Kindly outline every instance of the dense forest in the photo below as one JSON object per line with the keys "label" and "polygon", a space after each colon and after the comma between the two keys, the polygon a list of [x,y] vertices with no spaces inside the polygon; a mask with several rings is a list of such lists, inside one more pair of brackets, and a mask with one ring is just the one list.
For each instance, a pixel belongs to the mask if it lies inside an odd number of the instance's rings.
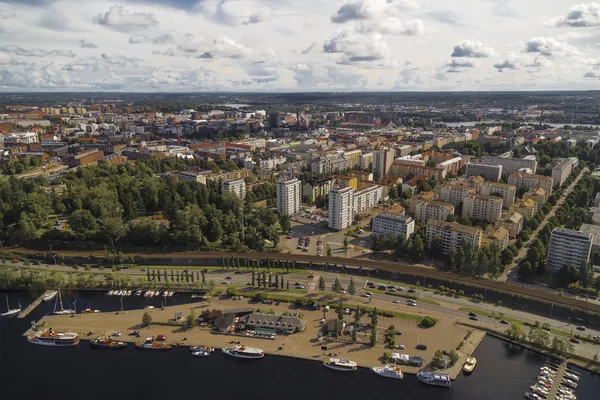
{"label": "dense forest", "polygon": [[[5,243],[23,244],[41,242],[59,246],[90,248],[96,247],[112,249],[129,246],[156,247],[172,249],[233,250],[264,250],[265,239],[277,244],[279,239],[276,227],[279,222],[285,226],[289,224],[288,216],[280,218],[268,208],[254,206],[253,201],[274,197],[274,185],[267,183],[250,192],[245,202],[230,192],[222,192],[220,182],[210,181],[205,185],[190,181],[177,181],[174,175],[164,173],[187,168],[196,162],[170,158],[162,160],[139,161],[135,164],[92,166],[79,168],[48,183],[43,177],[31,180],[11,178],[0,181],[0,239]],[[219,168],[208,163],[200,168]]]}

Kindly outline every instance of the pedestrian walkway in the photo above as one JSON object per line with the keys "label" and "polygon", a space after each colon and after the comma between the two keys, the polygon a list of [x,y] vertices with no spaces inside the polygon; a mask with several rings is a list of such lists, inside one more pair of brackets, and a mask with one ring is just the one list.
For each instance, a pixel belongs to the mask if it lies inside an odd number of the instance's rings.
{"label": "pedestrian walkway", "polygon": [[44,297],[54,291],[50,290],[47,290],[41,295],[24,310],[18,315],[18,318],[21,319],[25,318],[28,314],[32,312],[42,301]]}
{"label": "pedestrian walkway", "polygon": [[547,397],[547,400],[555,400],[557,397],[558,390],[561,385],[567,365],[567,361],[563,360],[559,367],[559,368],[557,372],[551,388]]}

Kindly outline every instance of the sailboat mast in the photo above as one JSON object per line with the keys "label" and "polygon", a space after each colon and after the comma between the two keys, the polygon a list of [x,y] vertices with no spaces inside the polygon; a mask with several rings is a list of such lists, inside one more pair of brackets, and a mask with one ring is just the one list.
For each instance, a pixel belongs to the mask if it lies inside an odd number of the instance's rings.
{"label": "sailboat mast", "polygon": [[6,295],[7,310],[7,311],[10,309],[9,304],[8,297],[7,293]]}
{"label": "sailboat mast", "polygon": [[62,298],[60,290],[60,287],[58,290],[58,295],[60,304],[60,308],[62,312],[63,311],[63,307]]}

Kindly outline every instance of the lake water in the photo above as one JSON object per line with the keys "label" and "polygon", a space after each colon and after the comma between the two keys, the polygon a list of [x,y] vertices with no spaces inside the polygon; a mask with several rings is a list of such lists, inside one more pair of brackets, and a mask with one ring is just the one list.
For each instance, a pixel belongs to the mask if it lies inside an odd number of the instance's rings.
{"label": "lake water", "polygon": [[[242,397],[247,400],[366,399],[383,396],[405,399],[434,400],[470,400],[521,399],[546,359],[541,355],[490,337],[485,338],[474,354],[479,361],[475,370],[471,376],[459,376],[450,389],[425,386],[409,374],[401,381],[382,378],[365,369],[349,374],[326,370],[317,362],[266,355],[263,360],[249,361],[227,358],[217,351],[207,358],[193,358],[187,349],[181,348],[166,352],[140,352],[131,347],[121,351],[93,350],[86,341],[74,348],[56,348],[30,345],[22,335],[32,321],[52,312],[54,305],[45,302],[24,320],[0,318],[0,392],[5,399],[119,400],[124,399],[190,399],[226,397]],[[78,308],[90,306],[106,312],[120,310],[120,299],[91,292],[67,293],[70,300],[78,296]],[[583,371],[577,371],[582,373],[581,385],[577,392],[579,400],[597,399],[600,392],[600,377]],[[149,300],[133,297],[124,299],[124,309],[141,308],[148,303],[160,307],[160,299]],[[22,292],[10,294],[11,307],[19,301],[25,307],[35,296]],[[168,304],[192,302],[188,295],[176,295]],[[4,311],[4,293],[0,293],[0,310]]]}
{"label": "lake water", "polygon": [[[465,122],[451,122],[443,123],[450,128],[461,127],[471,127],[481,123],[490,124],[501,124],[501,121],[469,121]],[[544,122],[543,125],[548,125],[554,128],[561,128],[566,125],[576,126],[580,124],[568,124],[564,123],[560,124],[556,123],[550,123]],[[523,126],[536,124],[539,122],[532,121],[522,122]],[[600,125],[594,124],[582,124],[585,126],[594,128],[596,127],[600,127]],[[511,122],[509,119],[505,122]]]}

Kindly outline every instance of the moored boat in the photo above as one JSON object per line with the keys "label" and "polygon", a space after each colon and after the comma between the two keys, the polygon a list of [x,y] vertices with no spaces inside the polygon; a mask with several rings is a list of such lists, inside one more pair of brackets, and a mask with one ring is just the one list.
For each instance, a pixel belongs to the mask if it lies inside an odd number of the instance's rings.
{"label": "moored boat", "polygon": [[193,351],[191,352],[192,356],[199,357],[206,357],[210,355],[210,352],[208,351]]}
{"label": "moored boat", "polygon": [[143,293],[142,292],[141,290],[137,290],[135,293],[135,296],[139,296]]}
{"label": "moored boat", "polygon": [[42,300],[45,302],[47,302],[55,298],[58,292],[56,290],[52,290],[50,291],[42,297]]}
{"label": "moored boat", "polygon": [[[60,289],[58,289],[58,295],[56,300],[55,303],[53,314],[58,315],[69,315],[74,314],[76,313],[74,309],[64,309],[63,306],[62,300],[62,296],[60,292]],[[60,309],[56,309],[58,304],[60,304]]]}
{"label": "moored boat", "polygon": [[215,349],[214,348],[202,345],[197,345],[199,346],[190,346],[190,351],[192,352],[201,351],[214,352]]}
{"label": "moored boat", "polygon": [[51,328],[45,331],[38,332],[34,335],[27,338],[29,342],[37,345],[54,346],[61,347],[74,346],[78,344],[80,339],[76,333],[68,332],[63,333],[61,332],[56,332]]}
{"label": "moored boat", "polygon": [[357,367],[357,363],[347,359],[332,358],[323,361],[323,366],[327,367],[327,368],[339,371],[345,371],[349,372],[352,371],[356,371]]}
{"label": "moored boat", "polygon": [[17,309],[10,309],[8,298],[8,295],[6,295],[7,309],[8,310],[4,313],[0,314],[0,316],[4,317],[8,317],[13,316],[20,313],[21,311],[21,306],[19,302],[19,308]]}
{"label": "moored boat", "polygon": [[403,378],[403,374],[400,367],[398,366],[388,365],[386,365],[382,367],[372,367],[373,372],[381,376],[388,378],[398,379],[402,379]]}
{"label": "moored boat", "polygon": [[163,350],[161,351],[167,350],[171,350],[172,346],[165,343],[157,342],[153,337],[151,338],[146,338],[144,342],[135,344],[136,349],[149,350]]}
{"label": "moored boat", "polygon": [[446,374],[436,373],[424,371],[418,371],[417,376],[418,380],[429,385],[436,386],[446,387],[450,387],[451,384],[449,376]]}
{"label": "moored boat", "polygon": [[98,338],[90,341],[92,347],[96,348],[105,349],[121,349],[127,347],[127,343],[120,341],[118,341],[112,340],[111,336],[107,336],[109,337],[104,339],[102,338]]}
{"label": "moored boat", "polygon": [[264,357],[264,352],[262,349],[250,347],[247,347],[243,345],[238,345],[228,348],[223,348],[222,353],[233,357],[247,359],[259,359]]}
{"label": "moored boat", "polygon": [[473,357],[468,357],[463,367],[463,370],[467,373],[471,373],[474,369],[477,363],[477,360]]}

